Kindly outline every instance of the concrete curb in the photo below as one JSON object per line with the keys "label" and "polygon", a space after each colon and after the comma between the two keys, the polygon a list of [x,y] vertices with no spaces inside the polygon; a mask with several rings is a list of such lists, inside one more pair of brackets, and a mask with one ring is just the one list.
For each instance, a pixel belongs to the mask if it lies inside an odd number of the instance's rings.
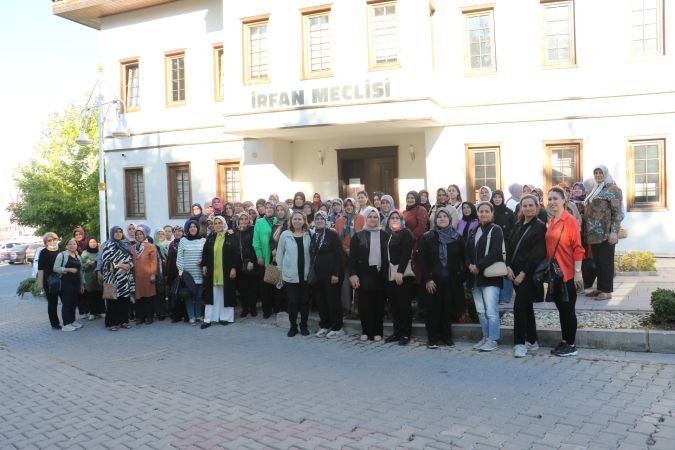
{"label": "concrete curb", "polygon": [[[579,329],[577,332],[576,345],[581,348],[589,348],[596,349],[675,354],[675,331],[639,329],[621,329],[617,330],[601,329]],[[453,340],[458,341],[476,342],[483,336],[479,324],[452,324]],[[546,328],[537,330],[540,346],[555,347],[561,340],[560,329],[555,329]],[[501,336],[500,343],[504,346],[510,347],[513,342],[513,329],[509,327],[500,327]],[[361,333],[360,321],[344,319],[343,328],[347,333]],[[412,337],[422,340],[426,340],[426,332],[424,324],[414,323]],[[276,325],[285,328],[289,326],[288,315],[284,313],[278,313],[276,319]],[[309,323],[311,329],[318,329],[318,316],[310,314]],[[392,322],[384,322],[384,336],[390,335],[393,331]]]}

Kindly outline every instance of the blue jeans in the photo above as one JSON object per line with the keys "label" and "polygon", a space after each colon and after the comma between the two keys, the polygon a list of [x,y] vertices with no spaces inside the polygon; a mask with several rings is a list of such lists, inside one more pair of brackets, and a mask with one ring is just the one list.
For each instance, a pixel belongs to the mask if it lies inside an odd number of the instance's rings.
{"label": "blue jeans", "polygon": [[499,300],[503,302],[509,303],[512,301],[514,288],[512,283],[507,277],[503,277],[503,287],[499,294]]}
{"label": "blue jeans", "polygon": [[186,308],[188,317],[191,321],[197,318],[202,316],[203,292],[203,285],[197,283],[196,288],[196,296],[192,298],[185,300]]}
{"label": "blue jeans", "polygon": [[499,317],[498,304],[500,288],[492,286],[486,287],[474,287],[472,291],[476,309],[478,314],[483,336],[487,338],[495,341],[500,338],[500,321]]}

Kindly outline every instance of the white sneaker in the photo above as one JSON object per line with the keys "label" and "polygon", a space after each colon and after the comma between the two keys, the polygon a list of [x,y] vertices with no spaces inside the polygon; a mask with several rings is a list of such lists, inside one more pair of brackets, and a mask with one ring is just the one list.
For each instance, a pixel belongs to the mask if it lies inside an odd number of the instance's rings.
{"label": "white sneaker", "polygon": [[485,343],[487,339],[484,337],[482,337],[480,341],[478,341],[475,345],[474,343],[473,349],[477,350],[481,350],[480,349]]}
{"label": "white sneaker", "polygon": [[87,313],[85,314],[80,315],[80,319],[85,320],[89,320],[91,316],[91,315]]}
{"label": "white sneaker", "polygon": [[75,331],[78,329],[71,324],[69,324],[64,326],[61,329],[62,331],[67,332]]}
{"label": "white sneaker", "polygon": [[326,337],[329,338],[335,338],[344,335],[344,331],[342,329],[335,331],[331,331],[327,333]]}
{"label": "white sneaker", "polygon": [[528,351],[527,346],[523,344],[519,344],[514,346],[514,357],[517,358],[522,358],[526,356]]}
{"label": "white sneaker", "polygon": [[325,328],[321,328],[316,332],[315,336],[318,337],[325,337],[330,330]]}
{"label": "white sneaker", "polygon": [[480,351],[485,352],[490,352],[497,349],[499,344],[495,341],[490,339],[486,339],[484,344],[479,348]]}
{"label": "white sneaker", "polygon": [[96,315],[92,314],[90,314],[88,318],[89,321],[92,321],[96,319],[97,317]]}
{"label": "white sneaker", "polygon": [[77,329],[79,329],[83,327],[83,325],[77,321],[75,321],[70,324],[71,325]]}
{"label": "white sneaker", "polygon": [[194,319],[189,319],[189,323],[194,326],[195,324],[196,326],[196,319],[192,318]]}
{"label": "white sneaker", "polygon": [[526,341],[525,345],[528,351],[535,351],[539,350],[539,346],[537,341],[536,341],[533,343],[528,342]]}

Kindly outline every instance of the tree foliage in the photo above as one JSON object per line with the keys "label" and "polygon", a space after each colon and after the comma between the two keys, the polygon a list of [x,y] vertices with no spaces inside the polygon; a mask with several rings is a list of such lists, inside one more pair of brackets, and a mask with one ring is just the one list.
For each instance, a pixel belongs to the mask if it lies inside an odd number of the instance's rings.
{"label": "tree foliage", "polygon": [[[15,169],[14,179],[20,194],[18,202],[9,206],[8,210],[12,215],[12,220],[21,225],[37,228],[37,234],[40,235],[48,231],[56,232],[61,238],[72,236],[72,230],[78,226],[82,226],[90,236],[98,236],[99,230],[98,173],[97,126],[95,111],[85,116],[72,104],[62,114],[56,113],[51,115],[42,138],[36,146],[32,158],[26,163],[21,164]],[[75,142],[80,134],[84,123],[87,123],[87,133],[92,141],[92,145],[80,146]]]}

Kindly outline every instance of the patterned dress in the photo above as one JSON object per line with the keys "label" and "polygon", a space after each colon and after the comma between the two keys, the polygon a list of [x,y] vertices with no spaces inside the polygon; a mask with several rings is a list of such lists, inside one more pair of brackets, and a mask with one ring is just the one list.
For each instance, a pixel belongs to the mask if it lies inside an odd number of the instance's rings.
{"label": "patterned dress", "polygon": [[117,294],[118,298],[127,298],[134,294],[135,290],[135,282],[132,270],[124,271],[114,267],[119,264],[128,264],[133,267],[132,257],[131,254],[123,250],[120,245],[111,240],[105,243],[102,252],[102,275],[104,283],[115,283],[117,287]]}

